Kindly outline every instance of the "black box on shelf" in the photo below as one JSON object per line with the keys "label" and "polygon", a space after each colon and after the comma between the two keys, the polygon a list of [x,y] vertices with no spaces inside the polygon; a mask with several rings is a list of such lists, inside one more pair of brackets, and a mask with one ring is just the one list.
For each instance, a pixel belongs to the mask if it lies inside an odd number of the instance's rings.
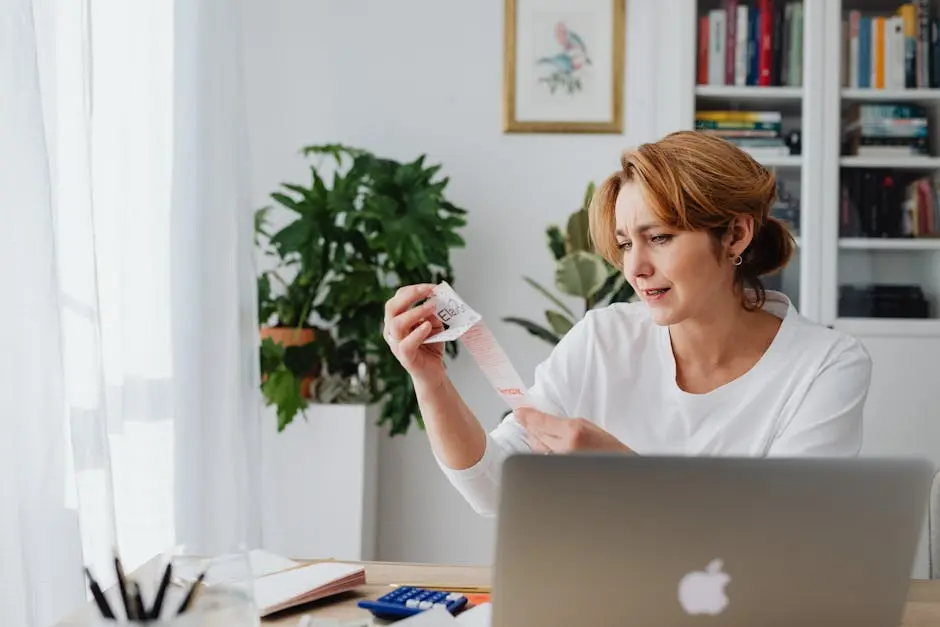
{"label": "black box on shelf", "polygon": [[843,285],[839,286],[838,315],[842,317],[885,318],[930,318],[930,306],[920,286],[914,285],[870,284],[872,285]]}

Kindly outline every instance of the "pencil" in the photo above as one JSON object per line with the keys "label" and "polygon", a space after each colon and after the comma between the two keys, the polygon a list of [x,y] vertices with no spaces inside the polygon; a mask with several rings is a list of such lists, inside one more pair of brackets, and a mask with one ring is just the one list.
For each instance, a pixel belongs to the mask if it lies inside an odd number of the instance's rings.
{"label": "pencil", "polygon": [[172,563],[168,562],[155,597],[153,605],[148,615],[148,619],[155,620],[160,618],[161,613],[166,591],[171,578],[172,567]]}
{"label": "pencil", "polygon": [[119,557],[115,555],[114,560],[115,570],[117,577],[118,584],[122,601],[125,611],[125,619],[130,620],[135,619],[133,607],[129,600],[125,575]]}
{"label": "pencil", "polygon": [[100,587],[100,586],[92,576],[87,566],[84,570],[89,581],[89,585],[95,602],[102,616],[107,619],[115,619],[115,616]]}
{"label": "pencil", "polygon": [[398,583],[389,585],[392,587],[412,587],[435,591],[442,591],[460,593],[473,593],[482,594],[491,592],[490,586],[457,586],[435,585],[415,583]]}
{"label": "pencil", "polygon": [[182,614],[188,610],[196,594],[198,587],[204,579],[206,575],[206,571],[203,571],[193,583],[185,598],[182,601],[177,610],[177,615]]}
{"label": "pencil", "polygon": [[144,608],[142,593],[139,585],[136,581],[132,581],[131,584],[133,608],[136,620],[144,621],[148,618]]}

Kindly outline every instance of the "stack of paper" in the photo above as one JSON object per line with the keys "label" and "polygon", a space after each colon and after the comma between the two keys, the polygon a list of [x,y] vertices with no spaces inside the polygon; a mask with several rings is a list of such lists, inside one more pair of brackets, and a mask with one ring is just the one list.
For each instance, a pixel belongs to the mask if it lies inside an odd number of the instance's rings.
{"label": "stack of paper", "polygon": [[491,603],[483,603],[463,612],[457,616],[456,620],[461,627],[489,627],[491,623],[492,611],[492,607]]}

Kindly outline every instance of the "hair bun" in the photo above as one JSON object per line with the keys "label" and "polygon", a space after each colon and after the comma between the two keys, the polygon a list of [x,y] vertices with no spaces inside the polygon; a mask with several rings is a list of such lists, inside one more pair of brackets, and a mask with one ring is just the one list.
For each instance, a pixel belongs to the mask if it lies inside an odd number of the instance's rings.
{"label": "hair bun", "polygon": [[744,268],[749,275],[756,277],[776,273],[785,267],[792,256],[795,246],[795,241],[789,229],[780,221],[770,216],[757,232],[754,240],[748,248],[744,256]]}

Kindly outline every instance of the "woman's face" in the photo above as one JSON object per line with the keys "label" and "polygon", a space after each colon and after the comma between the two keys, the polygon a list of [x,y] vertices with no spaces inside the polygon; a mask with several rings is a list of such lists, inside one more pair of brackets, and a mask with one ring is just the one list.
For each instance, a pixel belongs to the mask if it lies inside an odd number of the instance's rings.
{"label": "woman's face", "polygon": [[615,211],[616,237],[623,255],[623,269],[625,277],[639,296],[649,307],[654,321],[660,325],[672,325],[714,310],[715,299],[732,295],[734,268],[731,262],[732,251],[717,254],[713,237],[705,231],[685,231],[668,227],[656,218],[642,192],[641,186],[635,183],[626,183],[618,195]]}

